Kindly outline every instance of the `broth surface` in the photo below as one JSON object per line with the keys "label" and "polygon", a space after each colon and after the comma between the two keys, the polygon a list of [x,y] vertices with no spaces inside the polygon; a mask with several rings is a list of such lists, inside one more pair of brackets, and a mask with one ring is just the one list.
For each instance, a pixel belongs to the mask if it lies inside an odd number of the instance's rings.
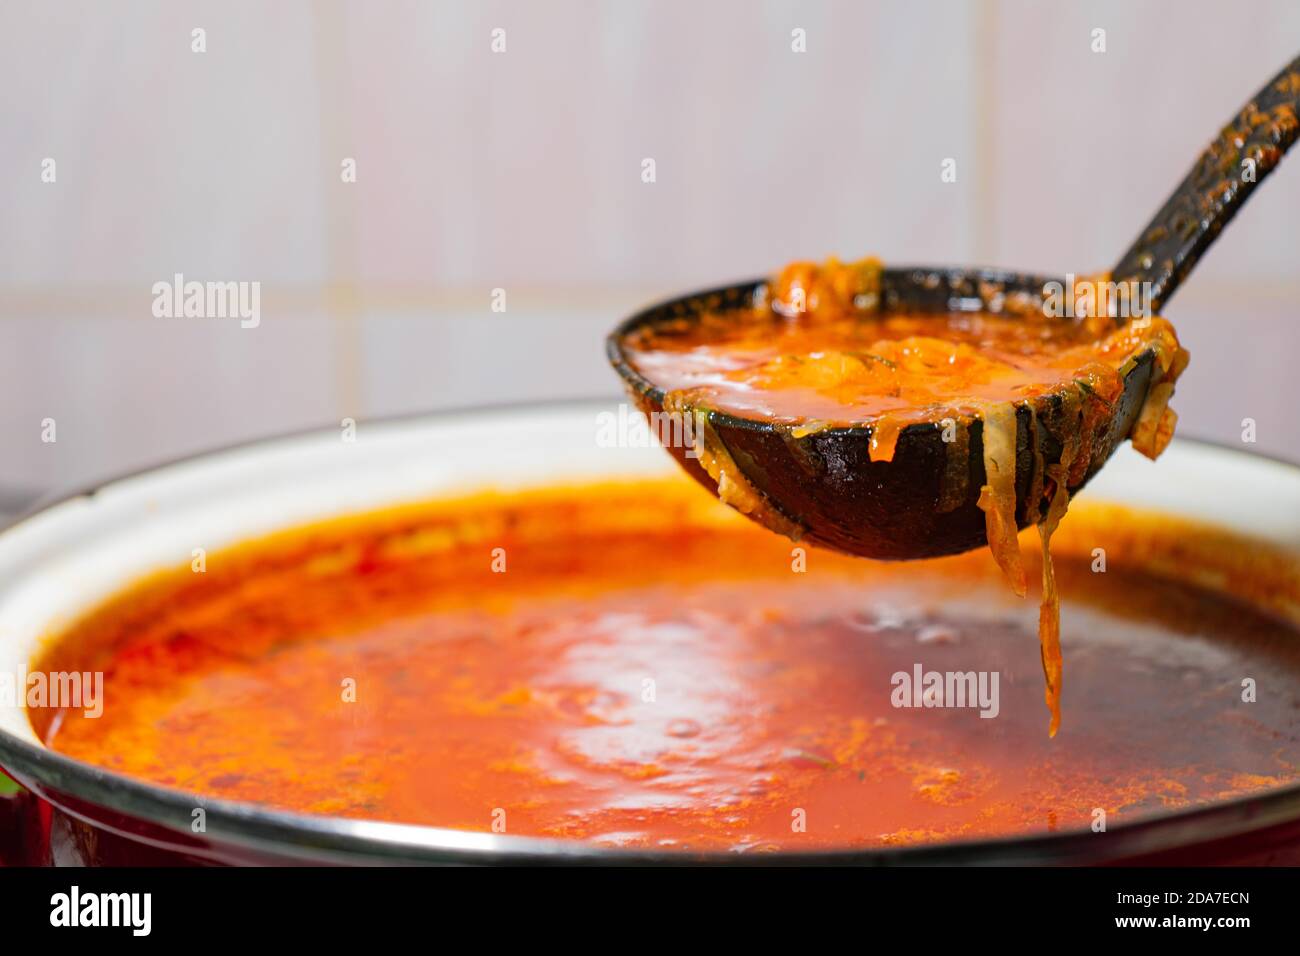
{"label": "broth surface", "polygon": [[[104,715],[33,711],[37,730],[56,751],[172,788],[306,812],[591,841],[603,844],[738,851],[866,846],[1086,828],[1103,809],[1109,826],[1144,815],[1250,793],[1300,780],[1300,633],[1279,617],[1150,572],[1173,565],[1264,596],[1295,580],[1295,567],[1235,543],[1241,564],[1226,563],[1234,543],[1207,531],[1081,502],[1054,542],[1071,676],[1062,704],[1071,717],[1055,740],[1044,736],[1036,608],[999,586],[998,571],[983,553],[921,563],[879,564],[809,549],[803,571],[790,543],[746,522],[683,478],[643,484],[611,484],[421,506],[303,529],[208,556],[208,573],[169,572],[138,585],[51,641],[39,668],[105,670]],[[996,716],[981,717],[979,707],[899,707],[899,674],[910,675],[921,672],[998,674]],[[1241,700],[1245,677],[1267,687],[1253,704]],[[1092,571],[1097,546],[1108,552],[1105,573]]]}
{"label": "broth surface", "polygon": [[857,263],[791,263],[762,290],[751,308],[662,321],[627,334],[623,341],[631,365],[646,379],[669,394],[666,405],[708,408],[746,418],[800,427],[800,432],[850,425],[875,425],[872,460],[891,460],[899,431],[909,425],[953,418],[983,417],[990,404],[1018,402],[1050,393],[1074,392],[1081,383],[1100,403],[1112,402],[1122,389],[1121,371],[1141,350],[1155,351],[1161,372],[1173,383],[1186,361],[1171,325],[1161,317],[1149,317],[1120,326],[1109,318],[1049,318],[1036,309],[1004,315],[976,312],[921,314],[880,312],[878,306],[881,263],[871,258]]}

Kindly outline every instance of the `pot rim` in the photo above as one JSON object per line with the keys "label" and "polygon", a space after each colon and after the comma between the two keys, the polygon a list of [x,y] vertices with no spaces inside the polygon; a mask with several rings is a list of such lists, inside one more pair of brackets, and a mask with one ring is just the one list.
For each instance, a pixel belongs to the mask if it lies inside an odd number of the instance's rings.
{"label": "pot rim", "polygon": [[[1201,844],[1300,819],[1300,784],[1118,824],[1107,829],[1103,841],[1088,829],[1010,837],[962,839],[920,845],[764,853],[666,851],[593,845],[581,842],[299,813],[189,793],[118,774],[22,739],[0,728],[0,765],[41,798],[99,828],[113,827],[75,806],[84,803],[174,831],[178,850],[220,861],[230,848],[273,854],[285,859],[319,863],[529,863],[643,865],[719,864],[762,865],[968,865],[1085,864],[1170,851],[1191,842]],[[144,467],[39,503],[3,529],[9,530],[63,503],[180,463],[201,463],[234,451],[251,450],[321,433],[326,429],[307,428],[242,442]],[[540,402],[513,402],[367,419],[371,425],[434,424],[467,416],[608,407],[609,399],[571,399]],[[1300,479],[1300,463],[1203,440],[1176,438],[1175,443],[1240,459],[1268,461],[1286,467]],[[189,831],[194,808],[206,810],[206,828],[197,847]]]}

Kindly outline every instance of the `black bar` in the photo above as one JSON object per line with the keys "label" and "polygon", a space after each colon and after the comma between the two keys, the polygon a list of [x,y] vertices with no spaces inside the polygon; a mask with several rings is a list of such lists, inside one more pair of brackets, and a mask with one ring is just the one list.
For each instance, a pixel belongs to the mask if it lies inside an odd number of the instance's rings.
{"label": "black bar", "polygon": [[[435,943],[469,935],[480,947],[512,938],[539,944],[622,945],[640,938],[682,944],[700,927],[734,942],[747,937],[761,941],[777,929],[793,930],[809,944],[843,933],[864,946],[902,932],[924,946],[944,939],[995,946],[998,940],[1074,943],[1099,938],[1181,942],[1195,935],[1228,945],[1260,933],[1279,933],[1293,926],[1296,869],[700,869],[454,869],[101,869],[0,870],[6,942],[32,937],[135,941],[146,938],[174,943],[255,942],[287,935],[296,941],[335,944],[354,938],[375,944],[376,932]],[[144,926],[143,895],[133,911],[120,905],[119,926],[53,926],[51,917],[68,922],[75,885],[80,919],[100,910],[102,893],[149,893],[148,934],[135,935]]]}

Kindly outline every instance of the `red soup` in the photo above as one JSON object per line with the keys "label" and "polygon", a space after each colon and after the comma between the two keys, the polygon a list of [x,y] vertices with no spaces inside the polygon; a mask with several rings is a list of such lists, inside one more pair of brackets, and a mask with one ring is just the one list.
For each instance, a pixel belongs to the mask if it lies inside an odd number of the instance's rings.
{"label": "red soup", "polygon": [[[878,564],[799,548],[741,519],[686,480],[566,488],[433,504],[298,529],[209,557],[205,575],[182,569],[144,581],[52,639],[39,668],[105,671],[104,713],[35,711],[38,732],[57,751],[173,788],[298,811],[635,846],[750,851],[866,846],[1080,828],[1227,798],[1300,780],[1300,634],[1264,608],[1296,583],[1294,567],[1218,532],[1083,502],[1060,532],[1057,561],[1067,608],[1063,633],[1074,675],[1062,704],[1070,717],[1055,740],[1043,734],[1036,610],[998,585],[998,570],[985,552],[918,564]],[[1268,693],[1243,701],[1244,679],[1267,679]],[[1237,598],[1197,588],[1192,578],[1226,582]],[[1096,547],[1109,555],[1105,573],[1096,572]]]}

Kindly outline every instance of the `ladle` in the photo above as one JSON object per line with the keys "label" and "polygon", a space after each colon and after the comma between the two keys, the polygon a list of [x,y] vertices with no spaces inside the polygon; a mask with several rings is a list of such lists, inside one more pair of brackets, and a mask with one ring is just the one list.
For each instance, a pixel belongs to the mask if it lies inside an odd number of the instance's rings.
{"label": "ladle", "polygon": [[[707,410],[710,439],[719,443],[765,504],[754,517],[779,530],[796,529],[803,539],[861,556],[888,559],[912,559],[963,552],[986,544],[985,514],[976,504],[985,479],[981,421],[969,424],[967,499],[955,508],[938,509],[947,457],[939,423],[913,424],[902,431],[893,461],[870,461],[871,424],[834,428],[794,437],[789,426]],[[1111,281],[1149,283],[1151,312],[1158,314],[1206,250],[1300,135],[1300,56],[1281,71],[1227,123],[1111,272]],[[878,304],[879,312],[942,313],[973,310],[1012,315],[1044,308],[1047,284],[1065,280],[993,270],[934,267],[886,268]],[[621,323],[607,339],[608,356],[644,412],[662,412],[665,392],[634,369],[623,346],[626,335],[649,325],[750,308],[766,280],[755,280],[678,298],[644,310]],[[1105,439],[1094,446],[1090,468],[1071,494],[1097,471],[1132,430],[1152,382],[1153,353],[1147,351],[1129,369]],[[1017,402],[1016,517],[1021,528],[1042,520],[1042,502],[1029,502],[1034,459],[1030,422],[1049,420],[1059,399],[1051,395]],[[686,445],[669,450],[692,476],[716,491],[715,482]],[[1063,446],[1049,434],[1040,443],[1046,464],[1058,462]]]}

